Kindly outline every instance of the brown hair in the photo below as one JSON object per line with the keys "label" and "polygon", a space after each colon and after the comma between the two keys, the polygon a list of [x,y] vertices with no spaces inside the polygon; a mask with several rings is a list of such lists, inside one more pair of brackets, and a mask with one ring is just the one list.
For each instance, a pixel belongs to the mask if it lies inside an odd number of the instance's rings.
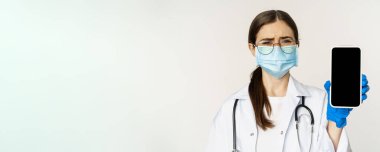
{"label": "brown hair", "polygon": [[[264,105],[269,116],[271,113],[271,107],[262,80],[262,67],[257,67],[251,74],[251,80],[249,86],[249,95],[255,112],[256,124],[264,130],[274,127],[272,121],[265,117],[264,112]],[[289,14],[283,11],[279,10],[269,10],[260,13],[255,17],[250,26],[248,38],[249,43],[255,44],[257,34],[262,26],[266,24],[272,23],[278,20],[284,21],[292,30],[295,37],[296,43],[299,44],[298,33],[297,27],[294,21]]]}

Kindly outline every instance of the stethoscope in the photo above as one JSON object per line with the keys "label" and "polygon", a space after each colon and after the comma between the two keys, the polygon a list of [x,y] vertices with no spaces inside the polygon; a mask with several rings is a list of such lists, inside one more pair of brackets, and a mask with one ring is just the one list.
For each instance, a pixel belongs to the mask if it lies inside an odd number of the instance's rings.
{"label": "stethoscope", "polygon": [[[301,96],[301,104],[298,104],[295,109],[294,111],[296,124],[297,135],[298,143],[301,150],[302,148],[300,143],[299,130],[299,126],[298,125],[300,121],[299,122],[301,116],[306,116],[304,115],[298,116],[298,110],[301,108],[305,108],[308,112],[310,116],[311,122],[311,132],[310,139],[311,137],[309,148],[309,152],[310,152],[312,143],[312,137],[313,131],[314,119],[313,114],[310,108],[306,106],[304,100],[305,97],[303,96]],[[235,119],[236,107],[239,99],[236,99],[234,104],[233,111],[233,148],[232,152],[238,152],[238,151],[236,147],[236,121]]]}

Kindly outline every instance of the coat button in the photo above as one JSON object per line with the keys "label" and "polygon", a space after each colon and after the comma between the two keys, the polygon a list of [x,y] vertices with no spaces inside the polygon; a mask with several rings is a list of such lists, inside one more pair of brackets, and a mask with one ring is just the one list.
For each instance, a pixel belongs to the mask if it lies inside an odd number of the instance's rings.
{"label": "coat button", "polygon": [[282,136],[283,132],[282,130],[280,134],[281,134]]}
{"label": "coat button", "polygon": [[254,133],[250,133],[250,136],[254,136]]}

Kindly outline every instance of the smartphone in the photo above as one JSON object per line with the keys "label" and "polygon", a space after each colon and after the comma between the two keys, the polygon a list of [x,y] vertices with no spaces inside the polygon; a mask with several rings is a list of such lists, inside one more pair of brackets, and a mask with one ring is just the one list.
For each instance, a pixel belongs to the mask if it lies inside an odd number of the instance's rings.
{"label": "smartphone", "polygon": [[358,107],[361,103],[361,93],[362,89],[361,85],[362,81],[361,74],[361,52],[360,48],[356,47],[334,47],[332,50],[332,59],[331,74],[330,103],[332,107],[337,108],[351,108]]}

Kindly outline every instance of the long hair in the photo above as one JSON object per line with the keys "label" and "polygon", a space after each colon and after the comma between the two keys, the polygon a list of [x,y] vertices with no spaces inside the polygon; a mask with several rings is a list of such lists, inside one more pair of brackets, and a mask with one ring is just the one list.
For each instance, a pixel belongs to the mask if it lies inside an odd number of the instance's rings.
{"label": "long hair", "polygon": [[[249,94],[255,114],[256,122],[257,125],[264,130],[268,128],[273,128],[274,126],[271,120],[265,117],[264,112],[264,107],[265,107],[268,115],[272,114],[271,113],[271,108],[268,97],[263,84],[262,77],[262,68],[258,66],[251,74],[251,80],[249,86]],[[260,13],[255,17],[250,26],[248,38],[249,43],[255,44],[257,34],[262,26],[266,24],[272,23],[278,20],[284,21],[292,30],[295,37],[296,43],[299,44],[298,32],[297,27],[294,21],[289,14],[283,11],[279,10],[269,10]]]}

